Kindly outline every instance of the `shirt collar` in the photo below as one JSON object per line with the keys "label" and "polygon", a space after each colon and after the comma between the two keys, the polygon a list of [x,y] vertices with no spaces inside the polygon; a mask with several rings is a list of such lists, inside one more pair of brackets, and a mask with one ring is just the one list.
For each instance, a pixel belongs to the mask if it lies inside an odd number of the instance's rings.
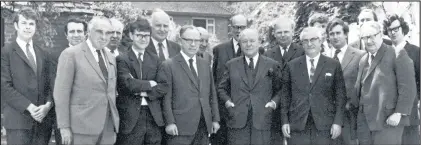
{"label": "shirt collar", "polygon": [[[291,43],[287,46],[286,50],[289,50]],[[283,47],[280,45],[279,44],[279,48],[282,50]]]}
{"label": "shirt collar", "polygon": [[341,49],[340,47],[341,52],[339,53],[345,53],[346,49],[347,51],[348,45],[346,43]]}
{"label": "shirt collar", "polygon": [[[156,49],[160,48],[159,47],[158,43],[160,43],[152,37],[151,38],[153,43]],[[163,48],[166,48],[167,44],[167,40],[165,38],[161,43],[163,44]]]}
{"label": "shirt collar", "polygon": [[[133,48],[133,45],[131,48],[135,54],[136,58],[140,57],[138,56],[140,51],[137,51],[137,50]],[[144,54],[144,50],[142,53],[141,51],[142,55],[141,58],[143,59]]]}
{"label": "shirt collar", "polygon": [[89,48],[91,52],[92,52],[95,56],[96,52],[97,49],[93,47],[91,42],[90,39],[86,39],[88,40],[86,41]]}
{"label": "shirt collar", "polygon": [[188,65],[189,63],[189,59],[192,58],[194,63],[195,61],[196,63],[196,55],[195,55],[192,57],[187,56],[183,51],[180,51],[180,52],[182,56],[185,60],[187,63]]}
{"label": "shirt collar", "polygon": [[233,43],[236,47],[238,43],[238,41],[236,41],[233,37],[232,41],[233,39]]}
{"label": "shirt collar", "polygon": [[[26,49],[27,42],[20,39],[19,38],[18,36],[16,39],[16,41],[21,48]],[[33,43],[32,38],[29,42],[30,47],[33,47]]]}
{"label": "shirt collar", "polygon": [[[253,64],[254,62],[253,66],[255,67],[256,65],[254,64],[256,64],[259,57],[259,53],[256,54],[258,55],[253,56]],[[247,64],[251,63],[250,62],[250,58],[244,55],[246,59]]]}
{"label": "shirt collar", "polygon": [[[314,58],[310,58],[310,57],[306,55],[306,59],[309,63],[310,59],[314,59],[314,62],[317,62],[318,62],[318,61],[320,57],[320,54],[322,53],[318,53]],[[318,63],[314,64],[316,65]]]}
{"label": "shirt collar", "polygon": [[398,44],[399,45],[394,46],[396,52],[399,52],[400,51],[404,48],[407,43],[407,41],[404,41]]}

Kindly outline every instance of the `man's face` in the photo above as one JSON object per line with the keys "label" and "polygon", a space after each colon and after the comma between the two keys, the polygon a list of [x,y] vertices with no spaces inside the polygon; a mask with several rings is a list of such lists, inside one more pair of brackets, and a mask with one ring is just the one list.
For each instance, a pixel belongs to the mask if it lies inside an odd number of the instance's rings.
{"label": "man's face", "polygon": [[343,27],[340,25],[335,25],[329,32],[329,38],[331,45],[337,49],[341,49],[342,47],[346,45],[347,41],[347,37],[345,33],[343,31]]}
{"label": "man's face", "polygon": [[25,41],[29,41],[34,35],[36,30],[36,21],[32,19],[28,19],[21,15],[18,15],[19,19],[17,23],[15,21],[14,26],[17,32],[17,37]]}
{"label": "man's face", "polygon": [[148,46],[150,42],[150,38],[151,34],[149,31],[141,31],[135,30],[135,32],[131,32],[130,35],[130,37],[133,41],[133,46],[134,44],[136,50],[136,48],[140,50],[145,50],[147,46]]}
{"label": "man's face", "polygon": [[181,39],[182,51],[187,55],[190,57],[192,57],[196,54],[199,49],[201,41],[200,34],[198,30],[194,29],[188,29],[182,34]]}
{"label": "man's face", "polygon": [[241,35],[243,36],[239,38],[240,46],[241,44],[241,49],[245,56],[249,57],[253,57],[254,56],[258,53],[259,45],[258,37],[258,33],[254,31],[248,31],[243,34],[245,35]]}
{"label": "man's face", "polygon": [[391,39],[394,44],[398,44],[399,43],[404,39],[404,35],[400,24],[399,20],[396,20],[391,23],[391,25],[387,28],[388,34],[388,35]]}
{"label": "man's face", "polygon": [[209,36],[205,35],[201,35],[201,39],[200,48],[202,50],[206,50],[209,44]]}
{"label": "man's face", "polygon": [[327,25],[328,24],[324,23],[315,22],[313,26],[317,28],[320,28],[322,33],[323,38],[321,38],[323,42],[324,41],[325,41],[327,35],[325,29],[326,31],[326,27]]}
{"label": "man's face", "polygon": [[359,16],[358,17],[359,25],[361,25],[365,22],[372,21],[374,21],[374,17],[372,13],[370,12],[361,12]]}
{"label": "man's face", "polygon": [[231,30],[231,33],[233,37],[236,41],[239,41],[238,37],[239,37],[240,32],[246,28],[247,26],[247,19],[243,16],[239,15],[232,18]]}
{"label": "man's face", "polygon": [[80,23],[71,22],[67,24],[67,36],[66,34],[67,39],[72,46],[76,45],[86,40],[85,36],[86,37],[84,29],[84,25],[81,23]]}
{"label": "man's face", "polygon": [[287,47],[292,41],[293,35],[294,35],[293,32],[291,25],[292,24],[286,23],[278,23],[280,24],[276,24],[273,31],[273,34],[276,39],[283,47]]}
{"label": "man's face", "polygon": [[110,22],[109,22],[105,20],[98,20],[98,21],[91,29],[89,33],[89,38],[92,43],[93,47],[100,49],[104,48],[109,43],[111,35],[112,35],[112,30]]}
{"label": "man's face", "polygon": [[306,55],[310,56],[314,56],[318,54],[321,50],[321,41],[319,37],[319,32],[315,31],[309,31],[303,35],[301,39],[301,43],[305,51]]}
{"label": "man's face", "polygon": [[109,44],[107,45],[111,48],[115,48],[119,46],[117,45],[119,45],[122,38],[124,26],[122,26],[118,24],[112,24],[112,33]]}
{"label": "man's face", "polygon": [[381,32],[375,28],[374,28],[370,26],[364,26],[362,27],[361,28],[361,39],[364,44],[365,48],[368,52],[373,53],[377,52],[377,51],[380,47],[383,41]]}
{"label": "man's face", "polygon": [[167,38],[169,30],[169,28],[170,20],[168,16],[162,13],[158,13],[160,14],[156,14],[156,15],[152,20],[152,32],[151,30],[152,36],[153,38],[159,41],[162,41]]}

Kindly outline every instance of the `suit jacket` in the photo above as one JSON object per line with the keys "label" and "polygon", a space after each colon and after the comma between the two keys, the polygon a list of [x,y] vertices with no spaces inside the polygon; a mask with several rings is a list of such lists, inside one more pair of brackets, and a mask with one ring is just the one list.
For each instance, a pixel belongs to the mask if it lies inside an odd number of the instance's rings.
{"label": "suit jacket", "polygon": [[274,45],[265,52],[265,56],[267,56],[277,61],[282,64],[285,64],[290,61],[294,59],[303,55],[304,55],[304,51],[302,47],[299,44],[293,43],[292,42],[286,54],[285,58],[284,60],[279,46],[280,45]]}
{"label": "suit jacket", "polygon": [[70,127],[73,133],[97,135],[101,133],[104,127],[107,111],[111,109],[111,114],[116,132],[118,132],[119,124],[119,117],[116,105],[116,64],[114,56],[108,51],[103,51],[104,55],[105,65],[107,65],[108,75],[108,80],[106,80],[101,71],[98,63],[95,59],[86,42],[83,42],[75,46],[67,48],[62,52],[59,59],[54,89],[54,98],[56,105],[55,109],[57,117],[57,128],[65,128]]}
{"label": "suit jacket", "polygon": [[[54,105],[50,88],[49,67],[49,62],[47,54],[35,43],[33,45],[37,64],[36,71],[29,65],[29,60],[16,41],[11,42],[13,43],[7,45],[2,49],[1,58],[1,82],[2,100],[5,104],[5,107],[3,111],[4,115],[4,127],[7,129],[32,129],[32,128],[36,121],[32,118],[30,114],[26,109],[31,103],[37,106],[45,104],[46,102],[50,102]],[[51,124],[53,120],[51,118],[51,110],[48,115],[44,118],[43,123]]]}
{"label": "suit jacket", "polygon": [[410,124],[413,125],[419,125],[420,123],[420,118],[418,114],[418,103],[420,99],[420,48],[408,42],[407,43],[404,47],[404,48],[408,53],[409,57],[410,57],[414,64],[415,75],[415,79],[417,87],[417,94],[414,100],[414,102],[410,117]]}
{"label": "suit jacket", "polygon": [[223,74],[225,70],[225,63],[232,59],[236,57],[235,54],[233,41],[231,38],[229,41],[222,43],[218,45],[213,48],[213,67],[212,65],[214,80],[215,78],[215,83],[218,84],[222,78]]}
{"label": "suit jacket", "polygon": [[[269,130],[271,126],[272,120],[273,109],[269,108],[265,108],[265,105],[272,100],[279,106],[279,101],[282,94],[278,94],[280,87],[279,83],[276,78],[277,68],[280,64],[274,60],[260,54],[257,64],[255,68],[257,72],[253,84],[249,84],[245,69],[245,56],[235,58],[227,62],[224,75],[218,87],[218,94],[222,102],[232,101],[235,105],[235,107],[226,109],[228,110],[227,126],[231,128],[242,128],[246,125],[249,108],[248,107],[250,104],[252,108],[252,117],[253,127],[260,130]],[[284,90],[280,92],[286,91]]]}
{"label": "suit jacket", "polygon": [[213,57],[211,53],[207,51],[202,51],[198,50],[200,51],[197,53],[197,57],[198,56],[205,60],[210,64],[212,64],[213,58],[211,57]]}
{"label": "suit jacket", "polygon": [[197,71],[199,80],[196,81],[187,63],[181,54],[179,54],[174,57],[163,62],[162,70],[159,73],[165,74],[160,76],[165,76],[164,80],[168,87],[167,92],[164,98],[162,106],[166,125],[173,124],[177,125],[179,135],[194,135],[198,128],[201,115],[203,115],[207,128],[208,133],[211,133],[212,126],[212,122],[216,122],[220,121],[217,101],[217,97],[214,85],[213,78],[209,65],[207,62],[199,57],[196,57]]}
{"label": "suit jacket", "polygon": [[[169,58],[171,58],[178,54],[179,54],[180,50],[181,50],[181,46],[177,43],[169,40],[165,40],[167,41],[167,45],[166,47],[168,51],[169,55]],[[154,54],[158,56],[156,49],[153,42],[152,43],[152,39],[151,37],[150,42],[147,48],[146,47],[146,52],[148,52],[152,54]]]}
{"label": "suit jacket", "polygon": [[148,106],[155,122],[159,126],[163,126],[164,124],[162,113],[161,102],[165,90],[160,90],[159,86],[151,87],[149,81],[152,80],[157,81],[157,77],[159,68],[161,63],[159,59],[156,55],[145,52],[142,63],[142,69],[140,69],[140,65],[138,60],[133,50],[131,50],[126,53],[120,54],[117,58],[117,73],[118,77],[117,81],[119,96],[117,99],[117,108],[119,112],[120,118],[120,132],[127,134],[131,132],[139,119],[140,109],[142,97],[134,94],[137,93],[146,92],[149,96],[144,98],[147,100]]}
{"label": "suit jacket", "polygon": [[[367,64],[369,53],[365,54],[361,59],[359,63],[359,70],[356,85],[356,92],[358,96],[360,105],[364,111],[364,114],[367,120],[370,130],[381,130],[386,127],[387,127],[386,120],[390,115],[396,112],[404,114],[410,114],[413,104],[414,99],[416,94],[415,73],[412,61],[405,50],[402,50],[399,55],[396,55],[395,50],[390,46],[382,43],[372,63],[363,77],[363,71]],[[409,125],[409,117],[403,116],[399,122],[399,126],[405,126]]]}
{"label": "suit jacket", "polygon": [[290,124],[291,130],[297,130],[302,131],[304,129],[309,115],[312,115],[317,129],[320,130],[330,130],[332,124],[342,125],[345,106],[346,93],[342,70],[339,62],[333,59],[320,54],[320,57],[313,77],[314,83],[309,83],[309,76],[307,68],[306,55],[297,58],[287,63],[286,70],[284,71],[287,84],[289,84],[290,95],[289,95],[281,100],[281,114],[282,124]]}

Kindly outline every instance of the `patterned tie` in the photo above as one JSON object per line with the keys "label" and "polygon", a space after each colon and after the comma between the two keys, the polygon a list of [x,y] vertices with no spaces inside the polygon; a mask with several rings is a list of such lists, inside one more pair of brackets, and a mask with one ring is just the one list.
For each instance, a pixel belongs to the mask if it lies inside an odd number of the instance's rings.
{"label": "patterned tie", "polygon": [[141,76],[139,76],[139,79],[142,79],[142,75],[143,75],[142,72],[143,71],[142,66],[142,61],[143,63],[141,55],[142,56],[143,55],[140,51],[138,54],[138,59],[140,71],[140,74]]}
{"label": "patterned tie", "polygon": [[191,71],[193,75],[196,80],[197,81],[198,81],[198,77],[193,65],[193,61],[194,61],[191,57],[189,60],[189,66]]}
{"label": "patterned tie", "polygon": [[248,59],[250,60],[249,65],[248,65],[251,70],[255,69],[254,68],[254,63],[253,58]]}
{"label": "patterned tie", "polygon": [[336,49],[335,52],[334,57],[333,58],[338,61],[339,61],[338,54],[342,51],[340,49]]}
{"label": "patterned tie", "polygon": [[98,57],[99,63],[98,61],[99,65],[99,66],[103,74],[105,79],[107,80],[108,78],[108,72],[106,67],[105,64],[104,60],[101,54],[101,51],[100,50],[96,50]]}
{"label": "patterned tie", "polygon": [[314,82],[313,81],[313,79],[312,81],[315,72],[314,59],[310,59],[311,64],[310,73],[310,83]]}
{"label": "patterned tie", "polygon": [[31,66],[36,74],[37,70],[36,72],[37,69],[37,66],[35,62],[35,58],[31,52],[30,49],[30,45],[28,42],[26,45],[26,50],[27,56]]}
{"label": "patterned tie", "polygon": [[160,59],[160,60],[164,61],[165,60],[165,56],[163,50],[163,45],[160,41],[158,44],[159,48],[159,55],[158,55]]}
{"label": "patterned tie", "polygon": [[372,53],[371,57],[370,66],[372,64],[375,57]]}
{"label": "patterned tie", "polygon": [[237,43],[238,48],[236,53],[236,57],[242,56],[241,55],[241,47],[239,43]]}

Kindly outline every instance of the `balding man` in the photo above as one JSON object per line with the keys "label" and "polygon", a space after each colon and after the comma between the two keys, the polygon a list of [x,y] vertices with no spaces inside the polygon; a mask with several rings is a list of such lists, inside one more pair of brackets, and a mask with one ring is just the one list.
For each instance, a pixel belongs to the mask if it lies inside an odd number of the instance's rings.
{"label": "balding man", "polygon": [[367,53],[361,59],[359,63],[359,70],[356,83],[356,93],[359,99],[359,110],[357,118],[357,125],[358,139],[360,144],[369,145],[374,144],[378,145],[387,144],[401,144],[404,127],[410,125],[409,117],[417,90],[416,88],[414,68],[413,62],[405,50],[396,51],[392,47],[383,43],[382,25],[377,22],[370,21],[361,25],[361,39],[365,46]]}
{"label": "balding man", "polygon": [[155,9],[151,16],[151,42],[147,48],[146,49],[147,52],[150,52],[158,56],[161,61],[163,61],[176,55],[180,52],[180,45],[172,41],[168,40],[167,41],[168,31],[169,33],[170,18],[168,14],[163,11],[159,9]]}
{"label": "balding man", "polygon": [[211,48],[209,46],[209,39],[211,36],[207,30],[201,27],[197,27],[201,35],[201,43],[199,47],[199,49],[197,55],[198,56],[206,60],[211,64],[212,64],[212,58],[213,60],[212,55]]}
{"label": "balding man", "polygon": [[110,40],[110,41],[107,46],[107,50],[109,50],[113,55],[113,56],[117,57],[119,54],[127,51],[127,49],[123,48],[120,44],[122,37],[123,33],[124,25],[121,21],[115,18],[111,18],[110,21],[111,21],[112,29],[112,34]]}
{"label": "balding man", "polygon": [[73,46],[65,49],[59,57],[57,72],[54,89],[54,100],[56,104],[55,110],[57,115],[57,126],[60,130],[63,144],[114,144],[116,139],[116,134],[119,128],[119,118],[116,106],[116,64],[115,57],[108,51],[104,49],[110,40],[112,33],[112,26],[110,20],[104,17],[94,16],[88,25],[88,39],[79,45]]}
{"label": "balding man", "polygon": [[284,136],[289,138],[288,144],[329,144],[341,134],[342,123],[346,99],[345,86],[341,66],[339,62],[321,54],[322,34],[318,32],[319,28],[313,27],[307,27],[301,32],[300,39],[303,47],[305,51],[305,55],[297,58],[287,63],[285,72],[286,84],[290,85],[288,89],[290,91],[286,97],[281,100],[282,129]]}
{"label": "balding man", "polygon": [[258,33],[256,29],[245,29],[240,34],[238,38],[244,56],[238,57],[226,62],[224,75],[218,87],[218,94],[220,98],[224,103],[228,111],[227,125],[228,129],[228,140],[227,144],[231,145],[270,144],[271,138],[271,127],[273,111],[279,106],[280,94],[278,94],[279,88],[276,87],[279,82],[276,75],[281,72],[276,71],[280,64],[274,60],[262,55],[258,53],[259,48]]}

